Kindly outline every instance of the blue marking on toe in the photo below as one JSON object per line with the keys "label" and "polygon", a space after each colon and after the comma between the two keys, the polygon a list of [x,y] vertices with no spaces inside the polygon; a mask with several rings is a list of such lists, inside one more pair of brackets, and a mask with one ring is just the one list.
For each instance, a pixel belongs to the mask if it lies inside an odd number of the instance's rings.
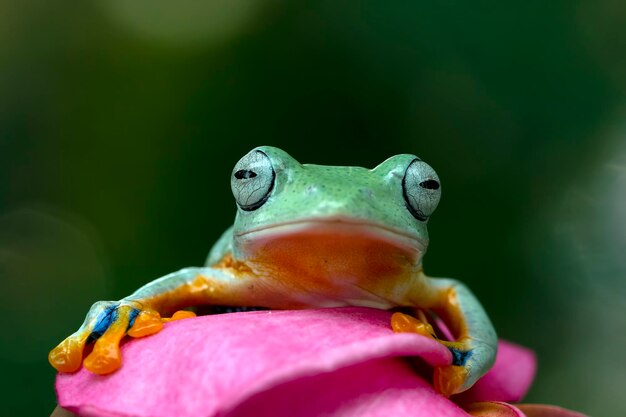
{"label": "blue marking on toe", "polygon": [[140,311],[138,310],[140,309],[133,308],[130,313],[129,316],[129,323],[127,329],[127,331],[133,326],[136,319]]}
{"label": "blue marking on toe", "polygon": [[459,366],[464,366],[467,361],[471,356],[472,354],[472,350],[463,351],[455,348],[449,347],[449,349],[451,352],[453,356],[452,365]]}
{"label": "blue marking on toe", "polygon": [[117,309],[117,305],[108,307],[99,314],[96,320],[96,323],[92,332],[88,338],[87,343],[90,343],[99,339],[115,320],[117,320],[118,314]]}

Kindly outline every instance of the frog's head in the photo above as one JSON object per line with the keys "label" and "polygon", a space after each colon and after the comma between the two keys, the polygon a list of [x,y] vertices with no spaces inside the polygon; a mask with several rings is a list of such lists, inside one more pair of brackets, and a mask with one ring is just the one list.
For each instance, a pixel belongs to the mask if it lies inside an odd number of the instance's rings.
{"label": "frog's head", "polygon": [[279,148],[263,146],[254,149],[242,158],[234,167],[231,178],[231,186],[238,208],[234,229],[233,254],[237,259],[246,260],[264,258],[267,262],[284,263],[288,259],[302,260],[309,257],[327,262],[331,259],[341,265],[353,265],[354,259],[360,259],[371,267],[376,267],[378,257],[388,265],[391,258],[412,266],[419,266],[428,243],[427,222],[439,202],[441,189],[438,177],[433,169],[414,155],[404,154],[393,156],[371,170],[365,168],[301,164]]}

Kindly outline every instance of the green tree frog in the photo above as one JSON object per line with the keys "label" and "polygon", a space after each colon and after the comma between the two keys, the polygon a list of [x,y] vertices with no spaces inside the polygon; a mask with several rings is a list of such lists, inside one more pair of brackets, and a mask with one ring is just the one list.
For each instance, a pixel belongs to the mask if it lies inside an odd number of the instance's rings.
{"label": "green tree frog", "polygon": [[[424,312],[432,312],[444,320],[454,336],[454,341],[439,340],[453,353],[453,365],[435,369],[434,387],[445,396],[466,390],[494,364],[497,346],[496,333],[481,304],[463,284],[453,279],[428,277],[423,272],[422,259],[428,245],[427,221],[437,206],[441,195],[440,179],[429,165],[414,155],[404,154],[393,156],[373,169],[302,164],[278,148],[263,146],[255,148],[238,161],[231,174],[231,187],[237,206],[236,220],[211,249],[205,266],[186,268],[148,283],[129,296],[114,302],[96,302],[89,311],[82,326],[50,352],[49,361],[60,372],[75,372],[82,365],[96,374],[109,374],[121,366],[120,342],[124,336],[139,337],[158,332],[166,321],[194,315],[180,310],[168,319],[163,318],[183,308],[202,305],[253,306],[275,309],[292,309],[361,306],[383,309],[403,308],[413,314],[394,313],[390,326],[396,331],[412,331],[436,337]],[[95,341],[93,351],[83,359],[84,346]]]}

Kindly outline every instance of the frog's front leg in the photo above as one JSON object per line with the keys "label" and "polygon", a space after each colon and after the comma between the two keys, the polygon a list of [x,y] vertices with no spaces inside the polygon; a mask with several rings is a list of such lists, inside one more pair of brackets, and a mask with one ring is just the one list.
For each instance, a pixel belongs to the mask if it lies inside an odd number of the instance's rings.
{"label": "frog's front leg", "polygon": [[[144,286],[131,295],[118,301],[100,301],[92,306],[79,330],[67,338],[49,353],[49,360],[53,367],[62,372],[73,372],[79,369],[82,362],[88,370],[98,374],[105,374],[115,371],[121,364],[119,344],[124,336],[141,337],[158,332],[163,327],[161,315],[169,315],[181,308],[203,304],[246,305],[250,300],[246,299],[250,292],[246,290],[250,278],[245,274],[241,277],[235,275],[230,268],[195,267],[183,269],[160,278]],[[95,340],[92,352],[83,360],[84,346]]]}
{"label": "frog's front leg", "polygon": [[[423,299],[419,305],[430,309],[443,319],[455,338],[453,342],[441,341],[453,354],[453,366],[435,368],[434,383],[436,390],[447,396],[467,390],[493,366],[497,351],[497,336],[492,324],[481,304],[466,286],[456,280],[439,278],[428,278],[424,277],[430,290],[428,296]],[[424,334],[428,332],[429,326],[417,320],[412,321],[399,313],[392,317],[392,325],[396,331],[413,331]]]}

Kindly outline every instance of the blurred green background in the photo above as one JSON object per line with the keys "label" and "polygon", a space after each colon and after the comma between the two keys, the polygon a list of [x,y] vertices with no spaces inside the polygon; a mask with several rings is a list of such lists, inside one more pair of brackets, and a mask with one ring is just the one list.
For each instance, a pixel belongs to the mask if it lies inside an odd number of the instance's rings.
{"label": "blurred green background", "polygon": [[625,416],[626,279],[626,4],[617,0],[483,2],[471,1],[402,2],[245,0],[104,0],[97,3],[0,1],[0,306],[3,415],[48,415],[54,407],[53,370],[46,362],[47,352],[80,324],[89,306],[96,300],[121,298],[149,280],[186,266],[202,264],[212,243],[235,216],[228,180],[233,164],[252,147],[263,144],[279,146],[304,163],[373,166],[395,153],[415,153],[435,167],[443,183],[443,200],[429,224],[432,243],[424,264],[429,275],[459,277],[475,291],[489,312],[501,336],[533,348],[539,356],[539,374],[526,401],[559,404],[597,416]]}

